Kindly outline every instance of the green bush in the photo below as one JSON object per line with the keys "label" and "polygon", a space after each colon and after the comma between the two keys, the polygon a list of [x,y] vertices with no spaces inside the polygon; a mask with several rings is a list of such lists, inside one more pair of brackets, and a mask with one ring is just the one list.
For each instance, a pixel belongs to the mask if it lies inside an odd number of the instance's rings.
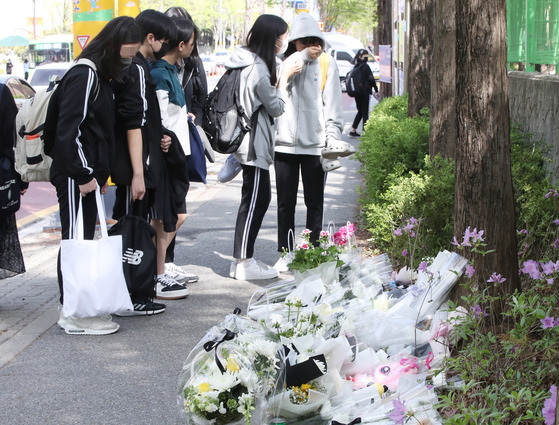
{"label": "green bush", "polygon": [[369,226],[367,228],[371,235],[371,240],[376,247],[389,254],[395,262],[399,262],[403,249],[412,254],[411,242],[407,236],[394,236],[394,230],[402,225],[404,220],[414,217],[420,221],[421,230],[413,241],[414,247],[414,263],[416,267],[423,256],[433,257],[441,250],[447,248],[453,236],[454,176],[454,164],[452,160],[445,160],[437,156],[432,162],[426,155],[425,160],[425,168],[418,173],[412,172],[402,176],[400,172],[389,175],[387,179],[386,190],[381,195],[379,201],[363,205],[363,214]]}
{"label": "green bush", "polygon": [[407,96],[386,98],[376,107],[369,118],[356,156],[362,164],[361,170],[366,182],[363,193],[365,202],[376,201],[386,188],[388,175],[398,170],[403,174],[412,171],[418,173],[425,165],[424,157],[428,153],[429,135],[429,118],[427,110],[421,111],[425,114],[411,118],[407,117]]}

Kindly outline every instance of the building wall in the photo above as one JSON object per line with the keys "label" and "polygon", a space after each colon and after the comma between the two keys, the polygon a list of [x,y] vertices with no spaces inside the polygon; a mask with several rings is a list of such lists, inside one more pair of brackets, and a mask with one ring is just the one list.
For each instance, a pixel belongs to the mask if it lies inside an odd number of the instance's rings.
{"label": "building wall", "polygon": [[547,166],[554,182],[559,179],[559,75],[549,75],[533,72],[509,71],[509,98],[511,118],[511,123],[520,123],[526,131],[533,133],[536,138],[542,140],[550,146],[550,154],[552,161]]}

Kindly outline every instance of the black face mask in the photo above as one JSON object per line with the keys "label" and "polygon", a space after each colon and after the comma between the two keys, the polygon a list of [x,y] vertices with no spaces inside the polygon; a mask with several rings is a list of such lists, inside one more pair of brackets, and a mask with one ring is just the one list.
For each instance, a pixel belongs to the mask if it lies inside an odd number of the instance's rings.
{"label": "black face mask", "polygon": [[366,63],[368,61],[368,57],[366,56],[367,57],[361,58],[360,57],[359,62],[364,63]]}
{"label": "black face mask", "polygon": [[169,44],[166,42],[162,42],[160,50],[158,52],[154,52],[154,56],[156,59],[160,59],[168,52],[169,48]]}

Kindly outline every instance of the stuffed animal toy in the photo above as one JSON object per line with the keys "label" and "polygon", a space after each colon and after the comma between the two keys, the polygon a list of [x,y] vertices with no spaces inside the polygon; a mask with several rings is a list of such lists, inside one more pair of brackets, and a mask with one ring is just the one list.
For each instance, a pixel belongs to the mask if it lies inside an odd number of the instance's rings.
{"label": "stuffed animal toy", "polygon": [[398,389],[399,379],[403,373],[415,374],[419,374],[419,367],[415,357],[403,357],[398,361],[394,361],[379,365],[373,370],[373,380],[375,383],[387,386],[389,390],[395,391]]}

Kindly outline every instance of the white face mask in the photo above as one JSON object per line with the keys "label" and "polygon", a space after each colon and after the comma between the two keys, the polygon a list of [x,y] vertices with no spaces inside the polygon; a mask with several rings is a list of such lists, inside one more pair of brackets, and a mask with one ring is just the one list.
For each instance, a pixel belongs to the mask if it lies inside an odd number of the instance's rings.
{"label": "white face mask", "polygon": [[277,44],[274,46],[279,50],[277,54],[280,55],[284,54],[286,52],[288,45],[288,44],[287,40],[282,40],[278,38],[277,40],[281,41],[282,42],[282,46],[281,47],[277,46]]}

